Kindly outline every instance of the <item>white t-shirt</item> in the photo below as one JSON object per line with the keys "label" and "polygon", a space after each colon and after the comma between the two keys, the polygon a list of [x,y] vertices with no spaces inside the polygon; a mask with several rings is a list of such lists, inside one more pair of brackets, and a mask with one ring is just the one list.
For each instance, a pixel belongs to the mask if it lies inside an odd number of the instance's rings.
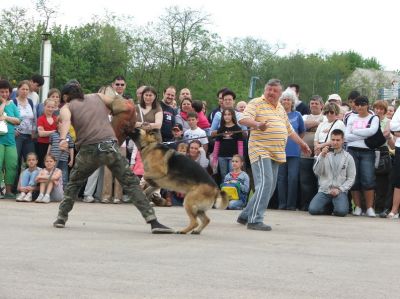
{"label": "white t-shirt", "polygon": [[330,141],[330,136],[332,131],[336,129],[339,129],[343,131],[343,133],[345,132],[346,128],[342,120],[337,120],[333,125],[333,122],[330,123],[327,121],[322,122],[318,127],[316,133],[315,132],[314,142],[323,143]]}
{"label": "white t-shirt", "polygon": [[34,105],[35,108],[38,105],[39,101],[39,95],[35,92],[31,92],[28,94],[28,98],[31,99]]}
{"label": "white t-shirt", "polygon": [[[184,139],[191,139],[193,140],[197,138],[201,143],[203,145],[208,144],[208,141],[207,136],[205,131],[198,127],[195,130],[189,129],[184,132]],[[190,142],[192,140],[188,141]],[[206,138],[201,138],[204,137]]]}

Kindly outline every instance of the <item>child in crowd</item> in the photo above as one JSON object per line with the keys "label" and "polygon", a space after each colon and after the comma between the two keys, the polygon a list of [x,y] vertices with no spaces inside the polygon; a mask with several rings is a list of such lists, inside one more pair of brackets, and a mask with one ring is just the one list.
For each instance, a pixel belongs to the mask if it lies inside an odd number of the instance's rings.
{"label": "child in crowd", "polygon": [[204,106],[202,101],[196,100],[195,99],[192,103],[192,107],[195,112],[197,113],[198,119],[198,127],[202,129],[207,133],[210,127],[210,124],[203,110]]}
{"label": "child in crowd", "polygon": [[28,202],[32,201],[33,194],[32,193],[38,189],[37,187],[36,178],[39,173],[41,169],[37,167],[38,161],[37,154],[30,152],[27,156],[26,163],[28,168],[27,168],[21,173],[17,189],[21,193],[17,196],[16,201],[21,202]]}
{"label": "child in crowd", "polygon": [[167,143],[167,146],[173,149],[177,150],[177,147],[184,142],[183,139],[183,128],[181,124],[175,124],[175,125],[172,129],[172,133],[174,137],[174,139],[171,143]]}
{"label": "child in crowd", "polygon": [[198,127],[198,117],[196,112],[189,112],[187,118],[188,126],[189,124],[190,129],[185,131],[184,134],[184,139],[195,139],[199,140],[205,152],[207,152],[208,146],[208,139],[205,131]]}
{"label": "child in crowd", "polygon": [[134,174],[140,178],[142,178],[144,173],[144,167],[140,152],[135,144],[133,142],[132,151],[130,162],[131,169]]}
{"label": "child in crowd", "polygon": [[53,156],[58,158],[58,163],[57,167],[62,171],[63,186],[65,187],[67,184],[69,175],[69,171],[68,167],[72,167],[74,162],[74,143],[70,134],[67,132],[67,138],[69,147],[69,151],[62,151],[59,149],[60,137],[61,120],[59,118],[57,126],[58,130],[52,133],[49,138],[50,143],[47,154],[52,154]]}
{"label": "child in crowd", "polygon": [[[62,200],[63,196],[62,173],[60,169],[56,168],[56,161],[55,157],[51,154],[47,154],[44,159],[45,161],[45,168],[41,170],[36,178],[36,182],[40,184],[39,191],[40,189],[40,193],[38,197],[35,202],[40,203],[49,203],[51,199],[57,201]],[[51,179],[49,180],[50,174],[53,172]]]}
{"label": "child in crowd", "polygon": [[236,187],[238,194],[238,199],[230,200],[228,208],[233,210],[240,209],[244,208],[246,206],[247,198],[249,192],[250,186],[250,179],[247,173],[242,170],[244,165],[244,160],[242,156],[236,154],[232,158],[231,162],[232,166],[232,171],[227,174],[224,179],[224,183],[220,186],[222,187],[227,186]]}
{"label": "child in crowd", "polygon": [[48,151],[49,143],[49,136],[57,130],[57,117],[53,114],[56,109],[56,101],[52,99],[46,99],[44,103],[44,112],[37,120],[38,135],[37,144],[38,163],[39,167],[43,167],[44,158]]}
{"label": "child in crowd", "polygon": [[244,101],[239,101],[236,105],[236,111],[241,112],[239,113],[243,113],[247,105],[248,104]]}
{"label": "child in crowd", "polygon": [[234,154],[238,154],[243,157],[243,135],[242,131],[240,127],[237,123],[235,112],[232,108],[227,108],[222,111],[222,116],[220,125],[217,131],[217,136],[215,140],[212,162],[212,167],[216,168],[217,162],[219,166],[219,171],[222,179],[223,179],[230,170],[231,161]]}
{"label": "child in crowd", "polygon": [[178,153],[185,155],[187,154],[188,148],[188,144],[184,143],[180,143],[177,147],[177,149],[176,149]]}

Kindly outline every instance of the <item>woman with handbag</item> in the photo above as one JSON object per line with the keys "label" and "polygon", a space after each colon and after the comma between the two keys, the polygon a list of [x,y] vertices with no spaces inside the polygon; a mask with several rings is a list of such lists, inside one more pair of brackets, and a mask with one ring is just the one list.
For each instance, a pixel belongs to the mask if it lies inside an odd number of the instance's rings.
{"label": "woman with handbag", "polygon": [[354,114],[348,118],[345,134],[345,140],[347,143],[348,152],[352,155],[356,166],[356,177],[354,185],[351,189],[351,193],[355,206],[353,213],[356,216],[361,216],[362,212],[361,203],[361,192],[363,192],[366,204],[366,215],[370,217],[376,217],[375,211],[373,207],[376,184],[375,175],[375,148],[371,148],[367,143],[368,138],[377,134],[380,127],[380,121],[378,117],[374,115],[370,115],[368,109],[369,102],[367,96],[360,96],[355,99],[354,103],[356,108],[357,114]]}
{"label": "woman with handbag", "polygon": [[340,112],[340,108],[337,104],[333,103],[327,103],[324,107],[322,112],[326,117],[327,120],[320,123],[318,127],[314,136],[314,156],[318,156],[323,148],[327,146],[330,146],[331,142],[331,137],[330,139],[331,132],[335,129],[339,129],[345,132],[345,126],[342,120],[338,119]]}
{"label": "woman with handbag", "polygon": [[373,104],[374,113],[379,117],[381,130],[387,141],[386,141],[384,145],[380,147],[375,151],[376,155],[375,168],[376,181],[375,200],[375,210],[378,212],[382,212],[386,208],[391,208],[389,207],[385,207],[385,203],[389,190],[390,181],[389,176],[391,169],[392,163],[391,158],[389,152],[389,147],[394,150],[394,141],[392,135],[390,131],[390,119],[387,117],[388,105],[387,101],[379,100]]}
{"label": "woman with handbag", "polygon": [[6,193],[4,197],[15,199],[15,194],[12,193],[12,188],[16,175],[18,154],[17,153],[14,130],[16,125],[19,125],[21,121],[18,109],[10,98],[10,94],[12,91],[12,85],[6,80],[0,80],[0,171],[0,178],[3,174],[2,170],[5,169],[5,177],[4,179],[6,187]]}

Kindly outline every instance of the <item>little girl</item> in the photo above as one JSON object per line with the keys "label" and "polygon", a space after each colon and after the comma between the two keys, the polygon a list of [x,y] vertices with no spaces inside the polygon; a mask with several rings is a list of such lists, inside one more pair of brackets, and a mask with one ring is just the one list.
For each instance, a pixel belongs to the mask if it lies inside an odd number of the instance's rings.
{"label": "little girl", "polygon": [[32,201],[32,193],[38,189],[37,187],[36,178],[39,173],[41,169],[37,167],[38,161],[37,154],[30,152],[32,153],[28,153],[26,160],[27,168],[21,173],[17,189],[21,193],[17,196],[16,201],[21,202],[28,202]]}
{"label": "little girl", "polygon": [[57,118],[53,114],[56,108],[56,102],[51,99],[46,99],[44,103],[44,114],[37,118],[37,122],[38,134],[37,145],[38,163],[39,167],[44,167],[44,158],[48,151],[49,143],[50,143],[49,136],[57,130]]}
{"label": "little girl", "polygon": [[223,179],[230,170],[230,163],[232,159],[233,155],[238,154],[243,157],[243,134],[240,127],[237,123],[235,112],[232,108],[227,108],[223,110],[222,115],[220,126],[216,134],[224,134],[221,136],[217,136],[214,147],[212,163],[212,167],[215,168],[218,162],[219,169],[221,177]]}
{"label": "little girl", "polygon": [[239,200],[230,200],[229,204],[228,209],[236,210],[245,207],[250,186],[250,179],[247,173],[242,170],[244,164],[244,160],[242,156],[238,155],[234,155],[231,161],[232,167],[232,171],[227,174],[224,179],[224,183],[220,186],[223,188],[225,186],[233,186],[237,187],[239,196]]}
{"label": "little girl", "polygon": [[[52,154],[47,154],[44,159],[45,168],[41,170],[36,178],[36,182],[40,183],[40,193],[38,197],[35,202],[42,203],[49,203],[51,199],[57,201],[62,200],[63,196],[62,174],[61,169],[55,168],[56,164],[56,160]],[[54,170],[54,172],[52,176],[50,182],[49,179],[50,174]]]}

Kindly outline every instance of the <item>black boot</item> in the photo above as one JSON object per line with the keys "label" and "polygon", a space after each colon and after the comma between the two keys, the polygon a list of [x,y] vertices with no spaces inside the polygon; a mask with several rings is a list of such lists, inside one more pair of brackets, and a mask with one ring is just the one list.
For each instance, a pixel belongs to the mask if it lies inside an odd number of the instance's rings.
{"label": "black boot", "polygon": [[153,234],[172,234],[176,232],[172,229],[159,223],[157,219],[154,219],[149,222],[151,225],[151,230]]}

